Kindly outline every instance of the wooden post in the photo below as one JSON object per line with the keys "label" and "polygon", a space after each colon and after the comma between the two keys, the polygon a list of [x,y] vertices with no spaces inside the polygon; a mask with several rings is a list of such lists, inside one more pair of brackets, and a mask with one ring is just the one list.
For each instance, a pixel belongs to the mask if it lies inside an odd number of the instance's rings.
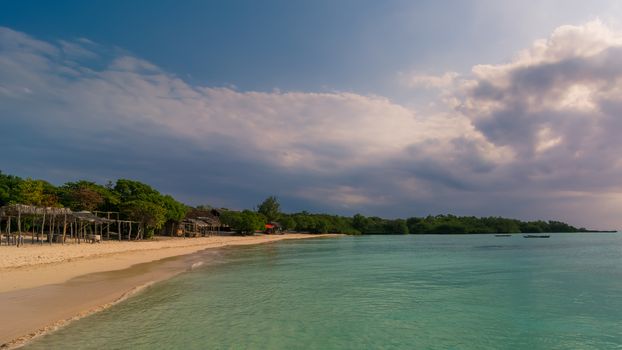
{"label": "wooden post", "polygon": [[38,229],[35,228],[35,216],[33,216],[32,219],[31,236],[31,244],[34,244],[35,242],[35,235],[39,234],[38,233]]}
{"label": "wooden post", "polygon": [[[46,217],[45,212],[43,214],[41,230],[41,235],[43,235],[43,231],[45,226],[45,221]],[[39,242],[39,231],[37,231],[37,242]],[[33,240],[34,242],[34,238],[33,236]]]}
{"label": "wooden post", "polygon": [[65,213],[63,221],[63,227],[62,242],[60,243],[64,244],[66,235],[67,223],[67,216]]}
{"label": "wooden post", "polygon": [[12,236],[11,227],[11,216],[9,216],[8,221],[8,235],[10,238],[9,237],[8,243],[12,242],[10,241],[14,241]]}
{"label": "wooden post", "polygon": [[18,240],[17,245],[19,248],[21,240],[22,236],[21,227],[21,208],[18,207]]}
{"label": "wooden post", "polygon": [[48,235],[48,240],[50,245],[52,244],[55,228],[55,224],[56,224],[55,220],[56,214],[53,214],[52,219],[52,223],[50,229],[50,231]]}

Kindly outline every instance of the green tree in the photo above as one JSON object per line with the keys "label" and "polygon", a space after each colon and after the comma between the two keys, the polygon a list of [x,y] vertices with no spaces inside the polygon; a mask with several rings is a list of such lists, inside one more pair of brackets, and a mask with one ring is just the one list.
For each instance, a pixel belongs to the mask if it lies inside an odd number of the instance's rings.
{"label": "green tree", "polygon": [[330,229],[330,225],[329,221],[325,218],[316,218],[315,223],[315,224],[312,231],[315,233],[328,233]]}
{"label": "green tree", "polygon": [[[177,201],[171,195],[163,195],[159,192],[148,185],[137,181],[125,179],[118,179],[114,187],[114,191],[117,195],[122,203],[126,203],[136,201],[147,202],[160,207],[164,210],[164,224],[168,221],[173,221],[177,222],[182,220],[185,216],[188,210],[185,205]],[[161,228],[163,224],[156,226],[152,226],[156,229]]]}
{"label": "green tree", "polygon": [[118,204],[118,200],[115,199],[110,190],[105,187],[92,182],[82,180],[77,182],[69,182],[65,184],[60,188],[61,198],[61,203],[72,210],[77,211],[83,211],[81,210],[92,211],[102,208],[107,203],[113,203]]}
{"label": "green tree", "polygon": [[35,180],[28,178],[19,183],[17,196],[16,197],[16,201],[23,204],[39,206],[59,206],[57,190],[54,186],[47,182],[42,180]]}
{"label": "green tree", "polygon": [[134,200],[144,200],[154,202],[158,202],[160,195],[160,193],[148,185],[137,181],[126,179],[118,179],[114,187],[114,190],[117,194],[122,202],[126,202]]}
{"label": "green tree", "polygon": [[168,195],[163,195],[165,196],[161,196],[161,203],[166,210],[166,221],[173,221],[178,222],[182,220],[186,215],[188,211],[188,207],[185,205],[175,200],[172,196]]}
{"label": "green tree", "polygon": [[366,233],[368,231],[369,221],[366,217],[360,214],[357,214],[353,216],[352,225],[355,229],[362,233]]}
{"label": "green tree", "polygon": [[246,235],[252,235],[255,231],[264,229],[266,221],[264,216],[258,213],[249,210],[245,210],[241,212],[233,211],[224,211],[220,217],[221,222],[229,226],[237,232]]}
{"label": "green tree", "polygon": [[408,234],[409,230],[406,221],[402,219],[397,219],[389,222],[387,231],[391,234]]}
{"label": "green tree", "polygon": [[3,174],[0,170],[0,206],[11,203],[16,203],[18,200],[19,189],[20,185],[23,180],[16,176]]}
{"label": "green tree", "polygon": [[279,222],[282,226],[284,230],[289,230],[293,231],[297,229],[296,225],[296,221],[289,215],[282,215]]}
{"label": "green tree", "polygon": [[258,212],[263,215],[264,215],[266,219],[270,222],[277,221],[280,215],[280,205],[277,198],[274,196],[270,196],[261,203],[258,207]]}
{"label": "green tree", "polygon": [[135,200],[123,203],[122,203],[120,208],[122,213],[131,220],[140,222],[145,229],[145,235],[147,238],[151,237],[156,229],[160,229],[166,221],[166,209],[159,205],[151,202],[140,200]]}

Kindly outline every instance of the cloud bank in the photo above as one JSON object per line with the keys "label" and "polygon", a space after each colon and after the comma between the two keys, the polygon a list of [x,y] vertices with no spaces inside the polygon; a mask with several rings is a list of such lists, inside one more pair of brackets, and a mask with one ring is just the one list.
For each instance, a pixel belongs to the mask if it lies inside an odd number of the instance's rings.
{"label": "cloud bank", "polygon": [[598,21],[579,26],[562,26],[547,39],[538,41],[507,64],[480,65],[463,74],[449,73],[440,76],[418,75],[407,80],[412,87],[441,89],[442,110],[424,115],[381,96],[338,91],[328,93],[239,91],[231,88],[193,85],[149,62],[118,49],[105,48],[86,39],[47,42],[7,28],[0,28],[0,144],[4,150],[2,169],[23,175],[49,178],[60,182],[82,177],[103,181],[120,177],[132,177],[147,181],[193,204],[209,202],[218,206],[249,207],[270,193],[279,195],[288,209],[304,209],[399,216],[449,212],[478,215],[506,215],[529,219],[554,217],[583,225],[620,223],[614,213],[622,200],[617,179],[622,175],[621,143],[615,135],[620,128],[622,107],[622,42],[621,35]]}

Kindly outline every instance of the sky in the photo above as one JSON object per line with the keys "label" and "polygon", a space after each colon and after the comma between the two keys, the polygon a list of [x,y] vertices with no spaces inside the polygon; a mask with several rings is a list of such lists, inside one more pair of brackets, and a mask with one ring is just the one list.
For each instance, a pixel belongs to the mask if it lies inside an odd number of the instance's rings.
{"label": "sky", "polygon": [[83,179],[104,183],[119,178],[140,179],[190,205],[207,204],[238,209],[251,208],[270,195],[277,195],[284,210],[373,215],[391,218],[443,214],[513,217],[526,220],[555,219],[590,228],[615,229],[622,225],[622,139],[617,135],[622,128],[622,2],[616,1],[321,1],[22,1],[0,2],[0,171],[25,177],[42,178],[56,184]]}

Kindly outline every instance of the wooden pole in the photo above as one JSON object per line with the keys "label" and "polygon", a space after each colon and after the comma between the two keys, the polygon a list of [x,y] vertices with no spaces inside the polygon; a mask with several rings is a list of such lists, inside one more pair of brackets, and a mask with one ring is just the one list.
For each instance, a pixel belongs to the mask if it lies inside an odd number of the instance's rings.
{"label": "wooden pole", "polygon": [[8,233],[9,239],[8,243],[12,242],[10,241],[14,241],[12,236],[11,227],[11,216],[9,216],[8,221]]}
{"label": "wooden pole", "polygon": [[63,227],[62,242],[60,243],[64,244],[66,235],[67,223],[67,216],[65,213],[63,221]]}
{"label": "wooden pole", "polygon": [[35,228],[35,218],[36,218],[33,214],[32,219],[31,236],[31,244],[34,244],[35,242],[35,235],[38,233],[38,229]]}
{"label": "wooden pole", "polygon": [[17,245],[19,248],[22,236],[21,227],[21,210],[22,209],[18,208],[18,240]]}
{"label": "wooden pole", "polygon": [[56,223],[55,218],[56,218],[56,214],[53,214],[52,219],[52,223],[50,229],[51,229],[49,234],[48,236],[48,240],[50,245],[52,244],[55,228]]}
{"label": "wooden pole", "polygon": [[[44,212],[42,220],[41,233],[41,235],[43,235],[43,231],[45,226],[45,221],[46,217],[45,212]],[[39,231],[37,231],[37,242],[39,242]],[[33,239],[34,241],[34,236]]]}

